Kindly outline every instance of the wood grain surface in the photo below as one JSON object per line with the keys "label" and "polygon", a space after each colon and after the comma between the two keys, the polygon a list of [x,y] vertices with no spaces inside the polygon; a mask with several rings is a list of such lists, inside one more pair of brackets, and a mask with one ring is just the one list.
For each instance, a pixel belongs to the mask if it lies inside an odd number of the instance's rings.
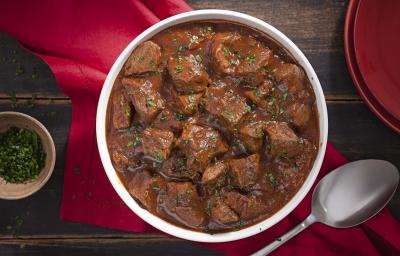
{"label": "wood grain surface", "polygon": [[[52,73],[45,63],[25,50],[13,39],[4,33],[0,33],[0,111],[11,110],[20,111],[35,117],[48,128],[56,143],[57,161],[53,176],[43,189],[31,197],[15,201],[0,201],[0,255],[107,255],[120,255],[124,254],[143,255],[219,255],[217,253],[185,241],[156,234],[139,234],[123,232],[77,223],[62,222],[59,218],[59,209],[61,201],[66,148],[71,118],[71,107],[69,99],[58,89]],[[318,1],[314,0],[300,1],[279,0],[269,1],[258,0],[254,1],[231,0],[227,1],[203,0],[189,0],[188,3],[195,9],[206,9],[213,8],[233,10],[243,12],[264,20],[283,32],[296,43],[309,59],[318,74],[328,102],[329,128],[329,139],[350,161],[366,158],[376,158],[388,160],[400,167],[400,137],[380,122],[360,99],[349,76],[345,62],[343,43],[343,28],[347,1]],[[390,203],[391,212],[400,220],[400,193],[398,192]]]}

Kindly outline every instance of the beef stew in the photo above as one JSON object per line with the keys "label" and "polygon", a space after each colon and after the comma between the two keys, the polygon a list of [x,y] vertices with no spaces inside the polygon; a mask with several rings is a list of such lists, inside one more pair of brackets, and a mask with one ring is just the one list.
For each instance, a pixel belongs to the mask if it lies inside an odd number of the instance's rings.
{"label": "beef stew", "polygon": [[286,50],[265,34],[239,24],[219,21],[183,23],[162,31],[134,49],[116,80],[112,90],[107,112],[107,143],[113,165],[123,183],[133,198],[144,208],[168,222],[190,229],[210,233],[224,232],[243,228],[268,218],[284,206],[295,195],[306,179],[314,162],[319,146],[318,116],[314,93],[303,69],[294,60]]}

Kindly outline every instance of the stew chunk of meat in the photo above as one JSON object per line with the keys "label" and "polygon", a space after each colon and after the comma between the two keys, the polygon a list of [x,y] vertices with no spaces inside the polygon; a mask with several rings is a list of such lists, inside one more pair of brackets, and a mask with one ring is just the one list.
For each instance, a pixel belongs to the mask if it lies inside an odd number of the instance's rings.
{"label": "stew chunk of meat", "polygon": [[202,64],[196,60],[196,59],[193,55],[183,56],[180,53],[176,56],[170,57],[168,61],[168,71],[174,83],[175,87],[178,92],[187,93],[196,93],[200,92],[204,90],[208,83],[209,78]]}
{"label": "stew chunk of meat", "polygon": [[285,64],[280,65],[278,69],[273,73],[273,78],[277,81],[279,85],[278,86],[282,91],[286,91],[287,90],[291,93],[295,93],[303,89],[304,88],[305,76],[303,70],[296,65],[294,64],[285,63]]}
{"label": "stew chunk of meat", "polygon": [[113,105],[112,112],[112,120],[114,128],[118,129],[122,129],[127,128],[130,126],[132,113],[131,110],[130,102],[129,101],[124,94],[122,90],[119,90],[114,92],[112,96],[112,107]]}
{"label": "stew chunk of meat", "polygon": [[289,106],[287,113],[291,117],[293,124],[297,126],[298,127],[303,127],[306,125],[310,118],[311,114],[311,108],[309,104],[306,103],[302,103],[296,102]]}
{"label": "stew chunk of meat", "polygon": [[204,211],[200,207],[200,198],[197,192],[196,188],[192,183],[188,182],[167,182],[167,196],[163,199],[166,212],[171,214],[177,217],[179,221],[186,225],[190,227],[199,227],[205,224],[206,219]]}
{"label": "stew chunk of meat", "polygon": [[218,33],[214,36],[214,40],[211,52],[213,59],[213,63],[215,68],[219,73],[232,76],[239,76],[245,78],[246,81],[256,84],[260,83],[265,75],[261,69],[269,64],[273,57],[273,53],[268,48],[264,47],[255,39],[248,37],[244,37],[237,33],[231,32],[226,33]]}
{"label": "stew chunk of meat", "polygon": [[302,150],[299,146],[299,138],[294,132],[288,125],[287,123],[283,122],[278,122],[272,121],[274,122],[269,122],[266,128],[266,131],[268,135],[270,144],[270,152],[273,157],[278,156],[282,156],[291,157],[297,155]]}
{"label": "stew chunk of meat", "polygon": [[255,184],[258,178],[260,172],[259,161],[259,154],[254,154],[245,158],[237,159],[233,159],[229,161],[230,169],[231,167],[231,172],[233,179],[233,184],[238,187],[244,189],[248,189]]}
{"label": "stew chunk of meat", "polygon": [[212,128],[207,128],[197,125],[188,123],[184,127],[182,134],[177,143],[182,150],[185,154],[187,158],[187,164],[189,168],[192,168],[202,173],[209,163],[211,159],[219,154],[224,153],[228,150],[228,146],[223,140],[219,132]]}
{"label": "stew chunk of meat", "polygon": [[211,210],[211,215],[212,219],[224,224],[228,224],[233,223],[239,221],[239,218],[237,214],[227,205],[221,201],[219,201]]}
{"label": "stew chunk of meat", "polygon": [[246,91],[244,93],[248,98],[257,104],[257,106],[261,106],[260,107],[265,109],[268,107],[268,103],[266,99],[270,92],[273,87],[273,85],[271,81],[270,80],[266,80],[259,85],[259,86],[252,90]]}
{"label": "stew chunk of meat", "polygon": [[237,94],[231,89],[228,89],[224,83],[221,82],[216,85],[209,87],[206,92],[205,97],[205,107],[208,112],[221,118],[225,121],[232,126],[236,125],[245,114],[250,111],[250,106],[246,105],[246,99]]}
{"label": "stew chunk of meat", "polygon": [[214,165],[207,168],[204,172],[202,178],[202,183],[205,184],[211,184],[220,183],[224,182],[225,176],[226,173],[228,168],[226,164],[222,162],[219,162]]}
{"label": "stew chunk of meat", "polygon": [[159,112],[165,108],[166,104],[165,100],[162,97],[159,92],[160,87],[161,83],[161,76],[152,76],[148,78],[125,78],[121,81],[127,94],[130,98],[134,106],[136,111],[144,122],[149,123],[157,116]]}
{"label": "stew chunk of meat", "polygon": [[198,93],[200,94],[182,95],[180,95],[176,98],[178,98],[177,103],[181,111],[185,114],[192,114],[196,112],[198,108],[198,104],[200,103],[202,97],[202,93]]}
{"label": "stew chunk of meat", "polygon": [[256,119],[258,115],[254,114],[249,114],[244,121],[239,130],[239,136],[242,142],[248,151],[255,153],[259,151],[262,148],[264,135],[264,130],[266,123],[265,121],[260,121]]}
{"label": "stew chunk of meat", "polygon": [[151,71],[156,71],[160,63],[161,55],[161,50],[158,45],[151,41],[146,41],[138,46],[132,53],[125,64],[124,68],[124,72],[125,76],[136,74],[140,74]]}
{"label": "stew chunk of meat", "polygon": [[177,154],[176,152],[173,152],[169,158],[165,161],[164,161],[160,170],[160,172],[167,176],[171,178],[186,179],[197,180],[199,176],[199,174],[195,171],[191,169],[186,166],[186,161],[187,161],[185,156]]}
{"label": "stew chunk of meat", "polygon": [[140,202],[144,207],[150,211],[154,211],[156,208],[156,204],[158,192],[162,189],[165,189],[165,181],[159,176],[154,176],[152,177],[148,171],[137,171],[134,175],[129,181],[126,185],[128,190],[130,194]]}
{"label": "stew chunk of meat", "polygon": [[170,154],[174,140],[174,136],[172,132],[168,130],[163,130],[156,128],[146,128],[143,132],[143,138],[142,145],[144,154],[152,157],[159,161],[162,161],[168,158]]}
{"label": "stew chunk of meat", "polygon": [[237,213],[239,214],[240,218],[245,219],[250,219],[256,217],[267,210],[266,204],[260,199],[252,195],[246,196],[234,191],[230,192],[224,193],[224,202]]}
{"label": "stew chunk of meat", "polygon": [[183,127],[184,122],[183,117],[180,113],[175,113],[171,111],[168,109],[164,109],[157,117],[154,121],[153,123],[154,127],[162,129],[170,129],[174,131],[181,131]]}

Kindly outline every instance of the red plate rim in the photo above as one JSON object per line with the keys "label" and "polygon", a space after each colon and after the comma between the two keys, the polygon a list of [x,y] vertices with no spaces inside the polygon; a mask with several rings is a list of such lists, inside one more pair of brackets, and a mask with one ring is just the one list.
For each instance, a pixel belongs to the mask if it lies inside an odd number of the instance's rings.
{"label": "red plate rim", "polygon": [[354,83],[356,88],[363,99],[378,118],[382,121],[389,127],[398,133],[400,133],[400,121],[394,117],[383,108],[371,93],[368,88],[363,79],[355,58],[354,37],[354,25],[355,15],[359,4],[359,0],[350,0],[346,14],[344,33],[344,44],[346,60],[347,65],[352,79]]}
{"label": "red plate rim", "polygon": [[[373,34],[374,29],[370,27],[374,27],[370,22],[383,22],[373,16],[378,15],[377,9],[382,8],[386,8],[383,10],[387,11],[389,7],[400,6],[398,0],[396,0],[396,4],[391,4],[387,1],[364,0],[360,1],[354,17],[354,23],[353,36],[355,60],[357,61],[357,66],[368,89],[382,107],[396,119],[400,121],[400,102],[398,99],[400,92],[397,85],[397,78],[395,82],[389,79],[391,73],[382,73],[384,69],[380,69],[379,74],[381,74],[378,83],[375,73],[376,73],[370,65],[373,59],[377,61],[380,55],[379,53],[382,49],[378,50],[378,46],[375,44],[380,40],[371,40],[378,36],[383,38],[386,36],[397,34],[393,33],[377,34]],[[388,59],[393,60],[394,55],[386,53]],[[375,15],[370,13],[371,11],[371,4],[374,10]],[[383,33],[384,29],[382,28],[376,33]],[[386,46],[390,44],[393,48],[393,43],[387,42]],[[384,47],[383,49],[390,49],[390,45],[389,47]],[[396,12],[397,8],[391,9]],[[379,25],[384,27],[388,24]],[[394,65],[389,65],[391,69]],[[382,15],[387,17],[389,15]]]}

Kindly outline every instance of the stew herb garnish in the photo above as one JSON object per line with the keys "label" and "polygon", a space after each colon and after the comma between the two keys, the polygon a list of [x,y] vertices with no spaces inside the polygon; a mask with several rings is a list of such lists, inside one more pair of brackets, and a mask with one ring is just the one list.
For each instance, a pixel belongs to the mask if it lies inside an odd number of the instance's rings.
{"label": "stew herb garnish", "polygon": [[12,127],[5,132],[0,133],[0,175],[6,182],[13,183],[24,183],[36,179],[44,165],[46,156],[43,150],[42,144],[38,135],[33,131],[22,128]]}

